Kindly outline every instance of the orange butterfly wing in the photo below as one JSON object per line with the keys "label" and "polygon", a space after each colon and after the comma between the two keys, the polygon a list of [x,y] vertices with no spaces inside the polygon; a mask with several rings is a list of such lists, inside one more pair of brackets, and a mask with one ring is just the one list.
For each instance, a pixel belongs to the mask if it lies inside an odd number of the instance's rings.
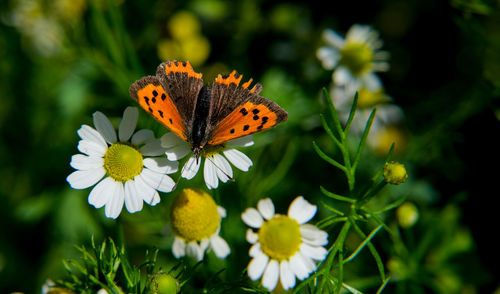
{"label": "orange butterfly wing", "polygon": [[[287,114],[280,106],[268,99],[258,95],[262,89],[261,84],[256,84],[252,89],[248,89],[253,79],[251,79],[239,88],[237,87],[243,77],[234,71],[226,78],[219,76],[215,82],[212,90],[213,94],[212,97],[215,109],[213,114],[216,118],[213,123],[215,124],[208,143],[210,145],[217,145],[227,141],[248,135],[268,129],[287,119]],[[224,117],[218,122],[217,115]],[[230,113],[226,114],[227,110],[232,108]]]}
{"label": "orange butterfly wing", "polygon": [[187,140],[187,136],[186,127],[177,108],[172,99],[164,89],[158,78],[154,76],[147,76],[131,84],[129,91],[131,97],[138,102],[140,106],[151,114],[156,119],[184,140]]}

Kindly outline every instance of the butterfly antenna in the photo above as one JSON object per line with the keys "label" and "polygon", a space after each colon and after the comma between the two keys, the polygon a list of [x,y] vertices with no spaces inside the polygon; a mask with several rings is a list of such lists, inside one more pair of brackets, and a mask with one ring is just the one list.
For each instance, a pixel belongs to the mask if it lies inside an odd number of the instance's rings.
{"label": "butterfly antenna", "polygon": [[206,157],[206,159],[211,161],[213,165],[223,173],[230,181],[235,182],[234,178],[230,176],[221,168],[209,157]]}

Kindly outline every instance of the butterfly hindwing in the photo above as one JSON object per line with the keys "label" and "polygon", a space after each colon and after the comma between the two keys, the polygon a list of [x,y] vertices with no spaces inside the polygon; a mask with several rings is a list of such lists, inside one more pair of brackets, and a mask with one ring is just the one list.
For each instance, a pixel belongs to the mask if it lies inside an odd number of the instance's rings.
{"label": "butterfly hindwing", "polygon": [[240,87],[238,87],[242,77],[234,71],[227,77],[223,79],[220,75],[216,80],[212,89],[211,105],[212,110],[210,120],[210,138],[207,144],[214,145],[218,145],[227,141],[268,129],[287,119],[287,113],[275,103],[268,99],[258,95],[262,89],[261,84],[256,84],[252,89],[248,89],[251,83],[251,79]]}
{"label": "butterfly hindwing", "polygon": [[163,86],[158,77],[154,76],[147,76],[133,83],[129,88],[130,96],[139,103],[141,107],[151,114],[155,118],[184,140],[187,140],[187,128],[177,108],[172,99]]}
{"label": "butterfly hindwing", "polygon": [[192,126],[196,104],[200,91],[203,86],[202,74],[195,72],[189,62],[167,61],[158,66],[156,75],[171,98],[183,120],[188,132],[190,132]]}

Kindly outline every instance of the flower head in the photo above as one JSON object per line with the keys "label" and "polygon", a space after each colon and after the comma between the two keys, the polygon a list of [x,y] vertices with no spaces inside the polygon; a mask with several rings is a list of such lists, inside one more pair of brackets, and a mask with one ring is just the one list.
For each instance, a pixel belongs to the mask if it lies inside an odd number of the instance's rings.
{"label": "flower head", "polygon": [[369,26],[356,24],[348,30],[345,39],[334,31],[329,29],[323,32],[323,38],[326,42],[327,46],[321,47],[317,52],[317,56],[322,63],[323,67],[329,70],[335,69],[333,76],[336,85],[350,85],[358,88],[360,84],[364,85],[371,89],[377,88],[380,83],[378,78],[373,72],[387,71],[389,67],[387,62],[388,56],[387,52],[379,50],[383,42],[379,40],[378,33]]}
{"label": "flower head", "polygon": [[78,150],[84,154],[77,154],[73,156],[70,165],[77,170],[69,175],[66,179],[73,189],[84,189],[96,185],[89,194],[88,203],[98,208],[105,206],[105,215],[110,218],[118,218],[124,204],[129,212],[133,213],[142,210],[143,201],[150,205],[156,205],[160,200],[158,192],[171,192],[175,185],[174,181],[167,175],[177,171],[178,163],[159,156],[165,151],[160,145],[159,139],[155,138],[152,131],[143,129],[134,133],[138,117],[138,110],[134,107],[128,107],[124,112],[118,131],[118,136],[108,118],[100,112],[94,112],[93,119],[95,129],[87,125],[82,125],[77,132],[80,138]]}
{"label": "flower head", "polygon": [[224,239],[219,236],[221,218],[225,217],[226,213],[224,208],[217,206],[213,199],[206,193],[200,190],[185,189],[175,198],[171,211],[171,224],[176,236],[172,248],[173,255],[177,258],[187,255],[192,257],[199,261],[203,259],[205,250],[212,249],[217,257],[223,259],[230,253],[230,248]]}
{"label": "flower head", "polygon": [[242,220],[250,227],[259,231],[255,232],[251,229],[247,230],[246,237],[247,241],[252,244],[249,254],[252,259],[248,267],[248,275],[253,281],[262,277],[262,283],[264,287],[271,291],[275,288],[279,280],[285,290],[295,287],[295,278],[302,280],[308,277],[316,268],[314,260],[319,261],[326,257],[327,251],[323,246],[328,243],[328,234],[313,225],[307,223],[316,213],[317,207],[311,204],[300,195],[291,203],[287,215],[275,214],[274,206],[270,198],[261,199],[257,204],[257,208],[248,208],[242,214]]}
{"label": "flower head", "polygon": [[181,176],[187,179],[191,179],[197,174],[202,162],[202,158],[205,161],[204,166],[204,177],[206,185],[209,189],[214,189],[218,187],[218,181],[225,182],[233,178],[233,171],[229,161],[237,168],[243,171],[248,171],[253,164],[250,158],[240,151],[234,148],[239,147],[246,147],[254,144],[252,136],[248,136],[232,140],[216,146],[207,146],[203,148],[200,159],[193,154],[190,145],[171,132],[164,135],[161,139],[161,144],[166,150],[166,155],[169,160],[178,160],[186,156],[191,153],[190,157],[187,161],[182,169]]}
{"label": "flower head", "polygon": [[408,175],[406,170],[403,164],[396,162],[392,161],[385,164],[383,170],[383,175],[386,181],[387,182],[394,185],[398,185],[402,183],[406,182]]}

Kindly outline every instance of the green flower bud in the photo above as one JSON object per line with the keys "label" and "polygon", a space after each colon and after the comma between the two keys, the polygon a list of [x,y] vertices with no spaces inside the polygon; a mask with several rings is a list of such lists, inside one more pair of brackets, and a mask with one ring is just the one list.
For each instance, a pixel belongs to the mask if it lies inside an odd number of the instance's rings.
{"label": "green flower bud", "polygon": [[394,185],[398,185],[402,183],[406,182],[408,175],[405,168],[403,164],[396,162],[393,161],[386,163],[383,169],[383,175],[387,183],[393,184]]}

